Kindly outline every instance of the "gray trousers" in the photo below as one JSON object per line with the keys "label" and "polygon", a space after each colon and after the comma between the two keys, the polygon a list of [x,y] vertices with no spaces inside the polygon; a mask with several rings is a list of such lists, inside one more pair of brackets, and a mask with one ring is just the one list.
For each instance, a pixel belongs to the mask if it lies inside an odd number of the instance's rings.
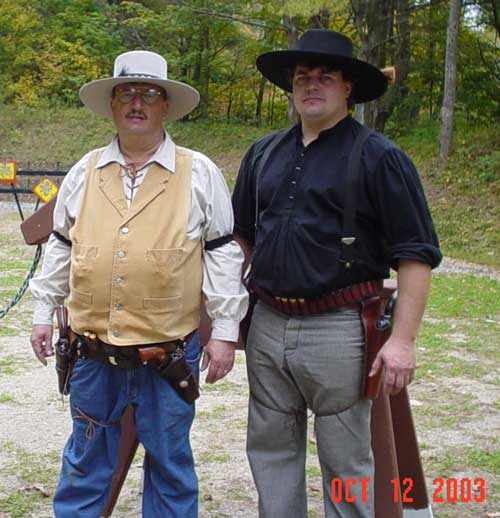
{"label": "gray trousers", "polygon": [[[291,317],[282,314],[259,302],[255,309],[247,343],[247,364],[250,392],[247,445],[247,454],[259,497],[259,518],[307,518],[307,503],[305,473],[307,430],[307,408],[315,413],[315,428],[319,460],[322,472],[325,513],[326,518],[373,517],[373,480],[374,472],[370,433],[370,401],[360,400],[364,352],[364,336],[359,313],[351,308],[315,316]],[[336,479],[337,487],[342,492],[332,494],[332,479]]]}

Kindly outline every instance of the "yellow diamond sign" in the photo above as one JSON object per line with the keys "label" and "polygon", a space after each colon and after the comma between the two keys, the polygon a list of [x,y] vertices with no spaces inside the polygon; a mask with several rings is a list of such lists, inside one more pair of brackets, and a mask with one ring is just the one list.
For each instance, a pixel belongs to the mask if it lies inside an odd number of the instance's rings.
{"label": "yellow diamond sign", "polygon": [[47,202],[55,196],[59,188],[48,178],[44,177],[32,188],[32,192],[43,202]]}
{"label": "yellow diamond sign", "polygon": [[12,160],[0,159],[0,183],[16,183],[16,174],[17,168],[16,161]]}

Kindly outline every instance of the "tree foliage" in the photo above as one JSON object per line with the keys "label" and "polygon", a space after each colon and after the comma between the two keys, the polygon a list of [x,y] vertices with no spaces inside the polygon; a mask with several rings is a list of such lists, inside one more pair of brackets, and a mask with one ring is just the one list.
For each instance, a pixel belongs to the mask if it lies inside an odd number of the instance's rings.
{"label": "tree foliage", "polygon": [[[9,104],[46,105],[78,105],[78,90],[84,82],[110,75],[114,58],[120,52],[136,49],[153,50],[165,56],[169,67],[169,77],[190,83],[201,92],[201,104],[191,117],[207,117],[261,123],[285,123],[287,98],[281,91],[262,79],[255,67],[255,59],[262,52],[290,47],[306,28],[325,27],[344,32],[353,38],[358,52],[378,66],[397,65],[397,81],[375,111],[373,121],[401,126],[408,125],[419,115],[437,116],[442,99],[447,17],[447,2],[443,0],[391,0],[387,1],[349,0],[193,0],[3,0],[0,4],[0,102]],[[496,2],[468,2],[462,14],[457,51],[457,85],[456,108],[471,120],[492,121],[500,116],[498,97],[498,14],[495,10]],[[381,3],[383,9],[368,9]]]}

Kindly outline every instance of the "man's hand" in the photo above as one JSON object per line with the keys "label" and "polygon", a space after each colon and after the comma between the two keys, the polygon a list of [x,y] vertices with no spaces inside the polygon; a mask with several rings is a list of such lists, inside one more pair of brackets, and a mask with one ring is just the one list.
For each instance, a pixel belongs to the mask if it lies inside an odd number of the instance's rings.
{"label": "man's hand", "polygon": [[396,395],[399,391],[412,382],[416,365],[416,357],[414,343],[410,340],[403,340],[391,336],[378,353],[375,359],[371,370],[368,376],[374,376],[380,368],[385,368],[383,392],[387,395]]}
{"label": "man's hand", "polygon": [[47,365],[46,357],[54,356],[54,351],[52,343],[53,329],[53,325],[36,324],[32,326],[31,340],[31,344],[35,354],[38,359],[43,365]]}
{"label": "man's hand", "polygon": [[376,357],[369,375],[373,376],[380,368],[385,368],[384,385],[384,392],[387,396],[396,394],[413,380],[414,372],[416,365],[415,340],[417,332],[425,307],[430,285],[430,266],[417,261],[401,259],[399,263],[398,276],[398,293],[394,316],[392,333],[390,337],[381,349]]}
{"label": "man's hand", "polygon": [[213,383],[224,377],[232,370],[235,356],[235,343],[216,339],[211,339],[204,348],[203,361],[202,359],[201,371],[204,371],[208,367],[208,373],[206,377],[206,383]]}

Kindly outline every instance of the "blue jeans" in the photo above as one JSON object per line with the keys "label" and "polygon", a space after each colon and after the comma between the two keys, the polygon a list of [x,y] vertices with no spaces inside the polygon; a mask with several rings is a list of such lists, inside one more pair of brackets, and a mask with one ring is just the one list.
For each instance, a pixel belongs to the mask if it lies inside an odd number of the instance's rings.
{"label": "blue jeans", "polygon": [[[190,443],[189,434],[195,411],[194,404],[188,404],[182,400],[168,382],[162,378],[149,366],[125,369],[87,359],[76,361],[71,379],[70,403],[73,422],[73,430],[63,451],[61,472],[53,503],[56,518],[97,518],[107,502],[112,476],[116,466],[120,433],[120,417],[128,404],[133,404],[135,429],[139,440],[145,449],[143,507],[143,518],[196,518],[198,511],[198,485]],[[199,338],[197,332],[186,348],[186,356],[198,378],[199,372]]]}

